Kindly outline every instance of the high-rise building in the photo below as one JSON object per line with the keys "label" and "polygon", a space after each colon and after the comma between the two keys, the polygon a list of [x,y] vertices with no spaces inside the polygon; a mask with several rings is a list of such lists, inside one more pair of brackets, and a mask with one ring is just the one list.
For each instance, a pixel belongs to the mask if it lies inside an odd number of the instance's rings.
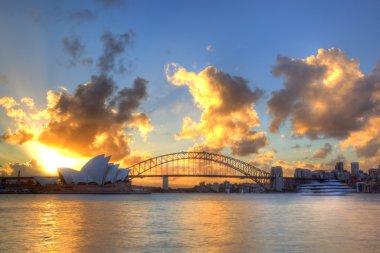
{"label": "high-rise building", "polygon": [[336,162],[335,169],[335,170],[339,172],[343,172],[344,170],[344,163],[340,161],[338,162]]}
{"label": "high-rise building", "polygon": [[357,162],[352,162],[351,165],[351,175],[353,176],[357,176],[359,172],[359,163]]}

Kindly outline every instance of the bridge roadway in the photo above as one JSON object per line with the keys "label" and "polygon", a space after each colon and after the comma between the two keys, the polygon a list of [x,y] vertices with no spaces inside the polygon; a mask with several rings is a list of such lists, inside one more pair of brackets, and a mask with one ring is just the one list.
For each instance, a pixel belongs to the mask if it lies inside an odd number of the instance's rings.
{"label": "bridge roadway", "polygon": [[256,177],[236,175],[220,175],[200,174],[166,174],[158,175],[160,174],[151,175],[147,174],[149,175],[130,175],[127,177],[132,178],[142,178],[153,177],[151,178],[160,177],[166,177],[164,176],[171,177],[198,177],[202,178],[202,177],[221,178],[231,178],[250,179],[257,179],[257,180],[261,179],[265,180],[269,180],[272,178],[270,177]]}
{"label": "bridge roadway", "polygon": [[[170,174],[157,175],[159,174],[155,175],[129,175],[128,178],[147,178],[168,177],[193,177],[208,178],[206,177],[213,178],[229,178],[250,179],[259,179],[270,180],[275,178],[273,177],[252,177],[248,176],[230,175],[214,175],[204,174],[206,175],[198,174]],[[283,177],[284,180],[289,180],[310,181],[314,181],[316,180],[323,181],[323,179],[307,178],[284,177]]]}

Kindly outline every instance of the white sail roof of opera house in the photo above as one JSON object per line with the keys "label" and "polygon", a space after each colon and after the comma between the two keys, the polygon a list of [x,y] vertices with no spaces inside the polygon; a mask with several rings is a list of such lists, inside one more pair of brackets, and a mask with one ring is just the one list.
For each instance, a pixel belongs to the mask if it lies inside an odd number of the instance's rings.
{"label": "white sail roof of opera house", "polygon": [[119,164],[109,163],[111,156],[106,156],[103,154],[95,157],[91,159],[82,167],[80,171],[69,168],[58,168],[58,172],[61,179],[67,184],[91,183],[95,183],[101,185],[107,183],[114,183],[118,181],[122,181],[126,180],[130,171],[129,169],[119,169]]}

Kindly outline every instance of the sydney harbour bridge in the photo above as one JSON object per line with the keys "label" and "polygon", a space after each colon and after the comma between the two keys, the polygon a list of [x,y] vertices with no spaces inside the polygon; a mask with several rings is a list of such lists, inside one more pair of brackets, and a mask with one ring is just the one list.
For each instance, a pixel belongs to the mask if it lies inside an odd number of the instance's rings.
{"label": "sydney harbour bridge", "polygon": [[130,179],[137,178],[161,177],[167,181],[169,177],[202,177],[225,178],[232,178],[249,179],[256,183],[264,190],[278,190],[282,187],[284,179],[282,173],[282,169],[272,170],[270,173],[259,168],[249,163],[239,160],[235,158],[219,154],[204,152],[178,152],[154,157],[135,164],[129,167],[131,171],[129,175]]}

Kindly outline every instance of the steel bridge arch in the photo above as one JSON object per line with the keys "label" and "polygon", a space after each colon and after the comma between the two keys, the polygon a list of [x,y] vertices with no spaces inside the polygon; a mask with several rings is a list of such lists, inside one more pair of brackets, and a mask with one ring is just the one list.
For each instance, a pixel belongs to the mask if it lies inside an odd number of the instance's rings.
{"label": "steel bridge arch", "polygon": [[[131,166],[128,168],[131,170],[130,175],[133,177],[146,177],[151,176],[147,174],[147,172],[158,166],[169,163],[182,160],[202,160],[207,161],[214,162],[218,164],[226,166],[242,174],[241,178],[242,177],[251,179],[257,183],[261,186],[265,188],[263,184],[264,181],[272,180],[271,174],[265,171],[260,169],[253,165],[235,158],[219,154],[212,153],[206,152],[176,152],[155,157],[142,161]],[[165,174],[160,175],[165,177]]]}

